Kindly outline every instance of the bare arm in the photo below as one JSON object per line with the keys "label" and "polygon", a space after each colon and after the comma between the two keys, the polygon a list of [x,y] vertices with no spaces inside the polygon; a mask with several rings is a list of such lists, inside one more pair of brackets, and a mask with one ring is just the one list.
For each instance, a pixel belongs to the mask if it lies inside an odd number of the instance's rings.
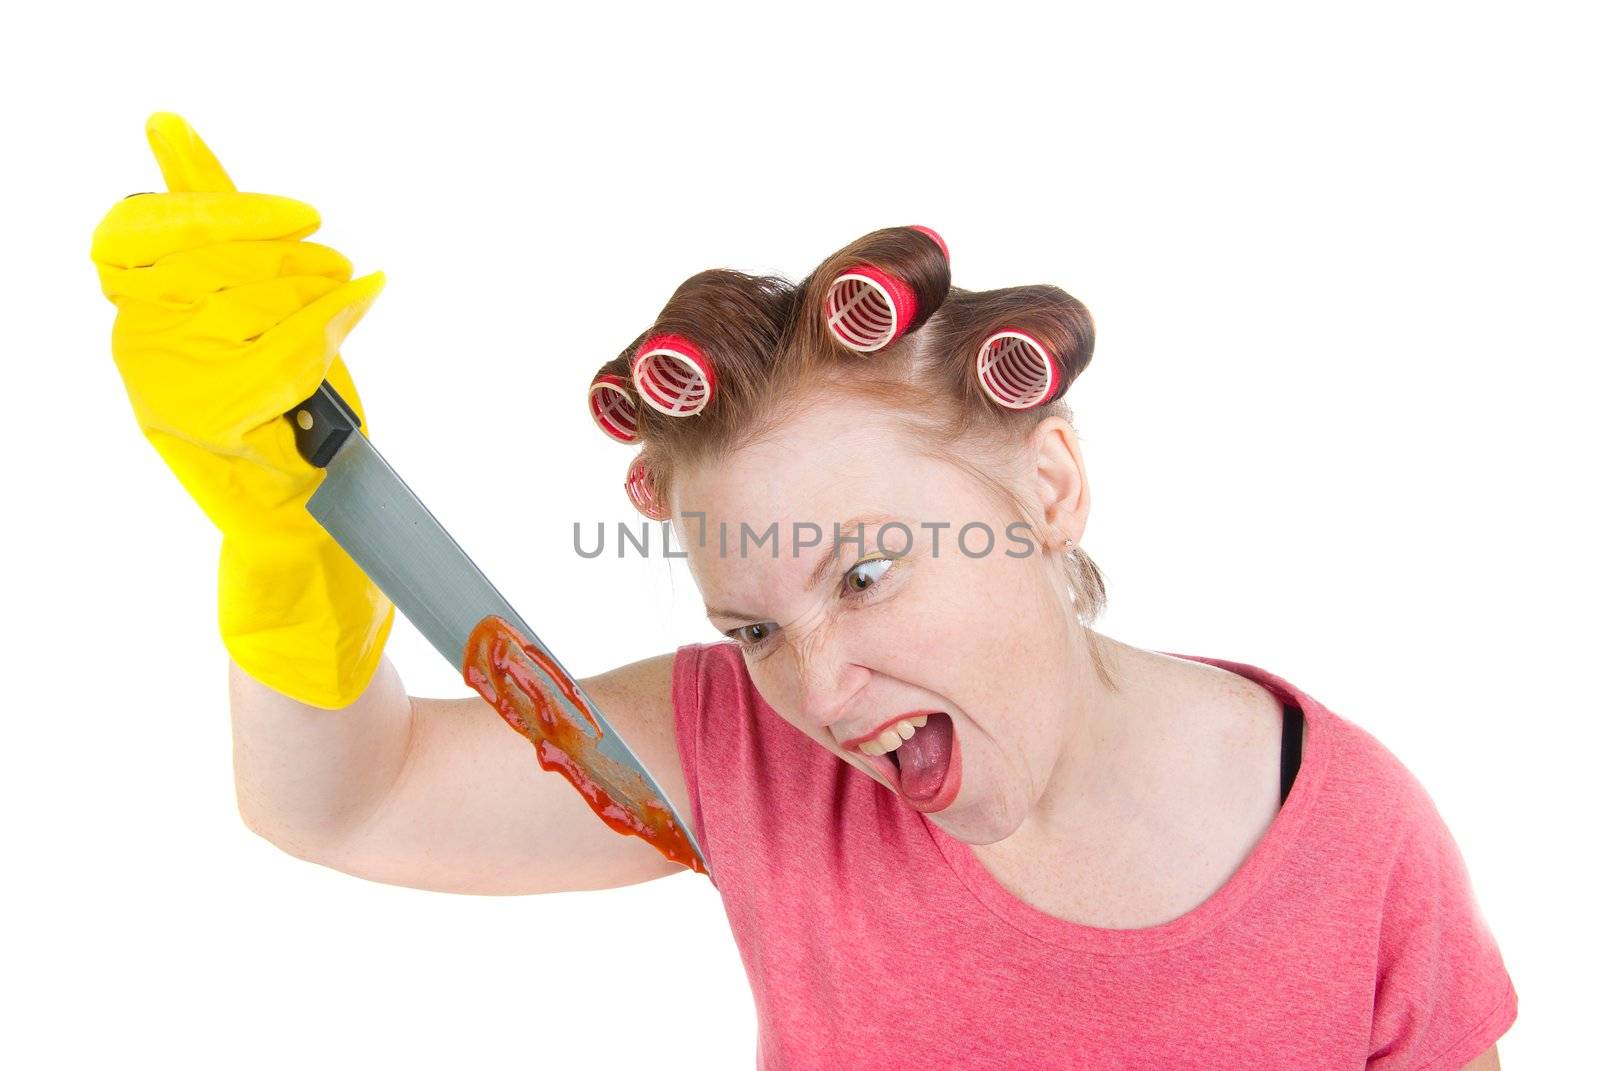
{"label": "bare arm", "polygon": [[[618,835],[602,823],[565,779],[538,766],[533,749],[480,698],[411,699],[386,655],[368,688],[352,706],[334,712],[300,704],[255,681],[235,665],[230,670],[236,781],[241,814],[248,827],[294,856],[373,880],[440,891],[504,894],[611,888],[682,871],[639,838]],[[673,726],[671,699],[672,654],[644,660],[580,683],[645,764],[687,821],[688,809]]]}
{"label": "bare arm", "polygon": [[1497,1053],[1497,1045],[1494,1045],[1480,1055],[1469,1064],[1464,1067],[1461,1071],[1500,1071],[1500,1064]]}

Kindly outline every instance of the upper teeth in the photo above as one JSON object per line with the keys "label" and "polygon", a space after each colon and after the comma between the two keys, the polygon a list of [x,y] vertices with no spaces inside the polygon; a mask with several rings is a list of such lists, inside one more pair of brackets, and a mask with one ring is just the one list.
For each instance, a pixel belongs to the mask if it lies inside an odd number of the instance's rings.
{"label": "upper teeth", "polygon": [[910,718],[903,719],[884,730],[876,737],[858,745],[858,749],[864,754],[871,756],[881,756],[900,747],[903,742],[911,737],[917,728],[924,726],[929,718],[926,714]]}

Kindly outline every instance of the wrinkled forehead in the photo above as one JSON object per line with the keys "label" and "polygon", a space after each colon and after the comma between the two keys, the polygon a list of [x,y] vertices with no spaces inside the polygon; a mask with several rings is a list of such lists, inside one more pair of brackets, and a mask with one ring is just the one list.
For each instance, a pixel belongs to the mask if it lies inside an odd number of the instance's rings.
{"label": "wrinkled forehead", "polygon": [[886,514],[928,508],[918,490],[929,481],[936,463],[918,451],[890,421],[858,407],[840,406],[815,410],[728,454],[680,473],[674,484],[673,509],[679,540],[698,570],[708,556],[699,545],[702,528],[714,542],[723,528],[736,535],[744,525],[758,536],[775,525],[780,557],[791,558],[797,525],[801,544],[813,539],[803,527],[816,524],[831,536],[832,527],[866,512]]}
{"label": "wrinkled forehead", "polygon": [[[817,407],[724,457],[680,473],[674,482],[673,505],[675,537],[708,604],[750,583],[775,583],[800,588],[837,537],[847,540],[840,553],[861,556],[878,548],[877,528],[888,518],[899,518],[916,530],[920,522],[963,522],[991,515],[983,498],[963,475],[935,456],[878,406],[842,404]],[[887,550],[905,542],[904,536],[889,530],[880,537]],[[857,518],[863,518],[865,544],[847,542],[858,534]]]}

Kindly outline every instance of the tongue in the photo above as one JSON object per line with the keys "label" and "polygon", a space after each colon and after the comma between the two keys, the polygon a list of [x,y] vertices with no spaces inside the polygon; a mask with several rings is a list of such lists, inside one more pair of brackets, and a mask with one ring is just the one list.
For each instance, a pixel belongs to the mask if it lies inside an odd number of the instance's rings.
{"label": "tongue", "polygon": [[927,724],[917,730],[913,736],[892,753],[899,762],[901,789],[908,798],[927,799],[937,794],[948,772],[952,752],[953,726],[948,714],[938,712],[929,715]]}

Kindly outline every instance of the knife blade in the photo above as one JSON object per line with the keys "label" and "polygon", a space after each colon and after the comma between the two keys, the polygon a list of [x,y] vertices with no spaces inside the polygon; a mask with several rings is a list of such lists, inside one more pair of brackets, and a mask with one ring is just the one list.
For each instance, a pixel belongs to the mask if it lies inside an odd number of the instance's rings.
{"label": "knife blade", "polygon": [[360,430],[361,419],[326,380],[317,392],[285,414],[294,426],[297,449],[308,462],[325,470],[324,478],[306,508],[440,654],[464,675],[468,639],[478,622],[492,614],[510,623],[569,679],[599,726],[599,734],[553,679],[548,694],[589,737],[599,736],[596,751],[640,776],[653,794],[667,807],[709,876],[709,868],[692,830],[653,777],[573,677],[416,496]]}

